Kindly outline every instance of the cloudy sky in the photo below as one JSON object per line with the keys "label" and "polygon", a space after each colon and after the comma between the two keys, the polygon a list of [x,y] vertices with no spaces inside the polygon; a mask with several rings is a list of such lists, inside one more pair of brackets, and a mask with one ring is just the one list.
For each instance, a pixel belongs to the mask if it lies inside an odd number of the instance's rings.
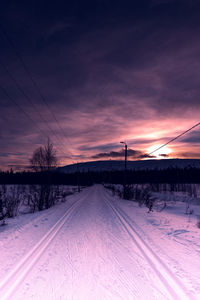
{"label": "cloudy sky", "polygon": [[[191,127],[200,121],[200,4],[198,0],[156,0],[142,1],[110,0],[38,1],[1,1],[0,11],[0,168],[4,169],[13,166],[27,166],[34,150],[45,143],[49,135],[56,148],[61,165],[77,162],[99,159],[122,159],[123,154],[121,141],[126,141],[129,148],[129,159],[142,159],[159,146]],[[200,158],[200,128],[197,127],[181,138],[155,153],[156,158],[170,157],[175,158]]]}

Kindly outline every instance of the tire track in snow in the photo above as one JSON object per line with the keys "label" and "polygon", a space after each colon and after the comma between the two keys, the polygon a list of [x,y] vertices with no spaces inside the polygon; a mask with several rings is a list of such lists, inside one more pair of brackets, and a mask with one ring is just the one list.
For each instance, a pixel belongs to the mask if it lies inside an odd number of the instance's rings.
{"label": "tire track in snow", "polygon": [[104,199],[107,204],[118,218],[123,226],[125,230],[129,235],[142,254],[156,274],[157,276],[173,299],[188,300],[195,300],[195,297],[190,293],[187,290],[179,280],[174,275],[170,270],[164,263],[157,255],[142,238],[136,230],[132,225],[128,219],[130,218],[117,206],[115,205],[115,207],[104,193]]}
{"label": "tire track in snow", "polygon": [[10,297],[14,292],[20,285],[26,276],[31,270],[47,248],[53,240],[57,235],[65,223],[73,214],[76,209],[88,195],[85,195],[81,198],[80,198],[70,206],[64,214],[54,225],[35,245],[23,258],[8,274],[0,283],[0,299],[5,300],[10,299]]}

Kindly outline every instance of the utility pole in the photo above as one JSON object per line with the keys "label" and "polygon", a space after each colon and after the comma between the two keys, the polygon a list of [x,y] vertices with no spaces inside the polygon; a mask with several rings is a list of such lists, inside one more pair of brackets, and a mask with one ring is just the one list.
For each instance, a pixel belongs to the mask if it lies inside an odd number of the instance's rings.
{"label": "utility pole", "polygon": [[127,197],[127,190],[126,185],[127,177],[126,179],[127,175],[126,172],[127,174],[127,145],[126,143],[121,141],[121,142],[119,143],[124,144],[125,148],[125,163],[124,168],[125,166],[124,171],[124,188],[123,186],[124,190],[123,193],[124,195],[125,200]]}
{"label": "utility pole", "polygon": [[120,143],[124,144],[125,146],[125,170],[127,170],[127,144],[126,143],[121,141]]}
{"label": "utility pole", "polygon": [[77,184],[79,194],[80,192],[80,187],[79,174],[80,176],[79,171],[79,166],[77,161]]}
{"label": "utility pole", "polygon": [[125,142],[125,170],[127,170],[127,144]]}

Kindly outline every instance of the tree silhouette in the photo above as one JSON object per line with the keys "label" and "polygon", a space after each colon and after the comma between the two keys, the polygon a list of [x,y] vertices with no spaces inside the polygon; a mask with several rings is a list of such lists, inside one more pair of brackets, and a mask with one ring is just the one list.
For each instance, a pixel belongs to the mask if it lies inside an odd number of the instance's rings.
{"label": "tree silhouette", "polygon": [[57,164],[57,161],[56,152],[49,138],[47,140],[47,144],[36,149],[33,153],[33,155],[30,161],[32,169],[37,172],[49,171],[56,168]]}
{"label": "tree silhouette", "polygon": [[47,143],[45,146],[37,148],[33,153],[33,155],[30,161],[33,170],[37,171],[35,172],[45,173],[46,181],[45,183],[40,182],[40,187],[38,192],[39,196],[38,203],[38,209],[43,211],[44,205],[46,209],[53,205],[54,201],[51,196],[52,192],[51,171],[56,168],[57,164],[57,161],[56,152],[49,138],[47,139]]}

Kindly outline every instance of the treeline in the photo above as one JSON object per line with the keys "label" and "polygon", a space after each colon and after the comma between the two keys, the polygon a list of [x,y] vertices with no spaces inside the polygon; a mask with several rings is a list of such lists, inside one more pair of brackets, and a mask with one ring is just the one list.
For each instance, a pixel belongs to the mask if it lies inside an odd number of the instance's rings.
{"label": "treeline", "polygon": [[[83,173],[79,172],[70,174],[60,173],[55,171],[47,172],[13,172],[12,170],[5,172],[0,172],[0,184],[39,184],[72,185],[81,185],[88,186],[97,183],[102,183],[123,184],[125,179],[124,171],[101,171],[96,172],[92,171],[84,172]],[[147,169],[145,170],[127,170],[126,175],[126,184],[141,183],[200,183],[200,169],[198,168],[189,167],[182,169],[173,167],[163,170],[156,169],[152,170]]]}

